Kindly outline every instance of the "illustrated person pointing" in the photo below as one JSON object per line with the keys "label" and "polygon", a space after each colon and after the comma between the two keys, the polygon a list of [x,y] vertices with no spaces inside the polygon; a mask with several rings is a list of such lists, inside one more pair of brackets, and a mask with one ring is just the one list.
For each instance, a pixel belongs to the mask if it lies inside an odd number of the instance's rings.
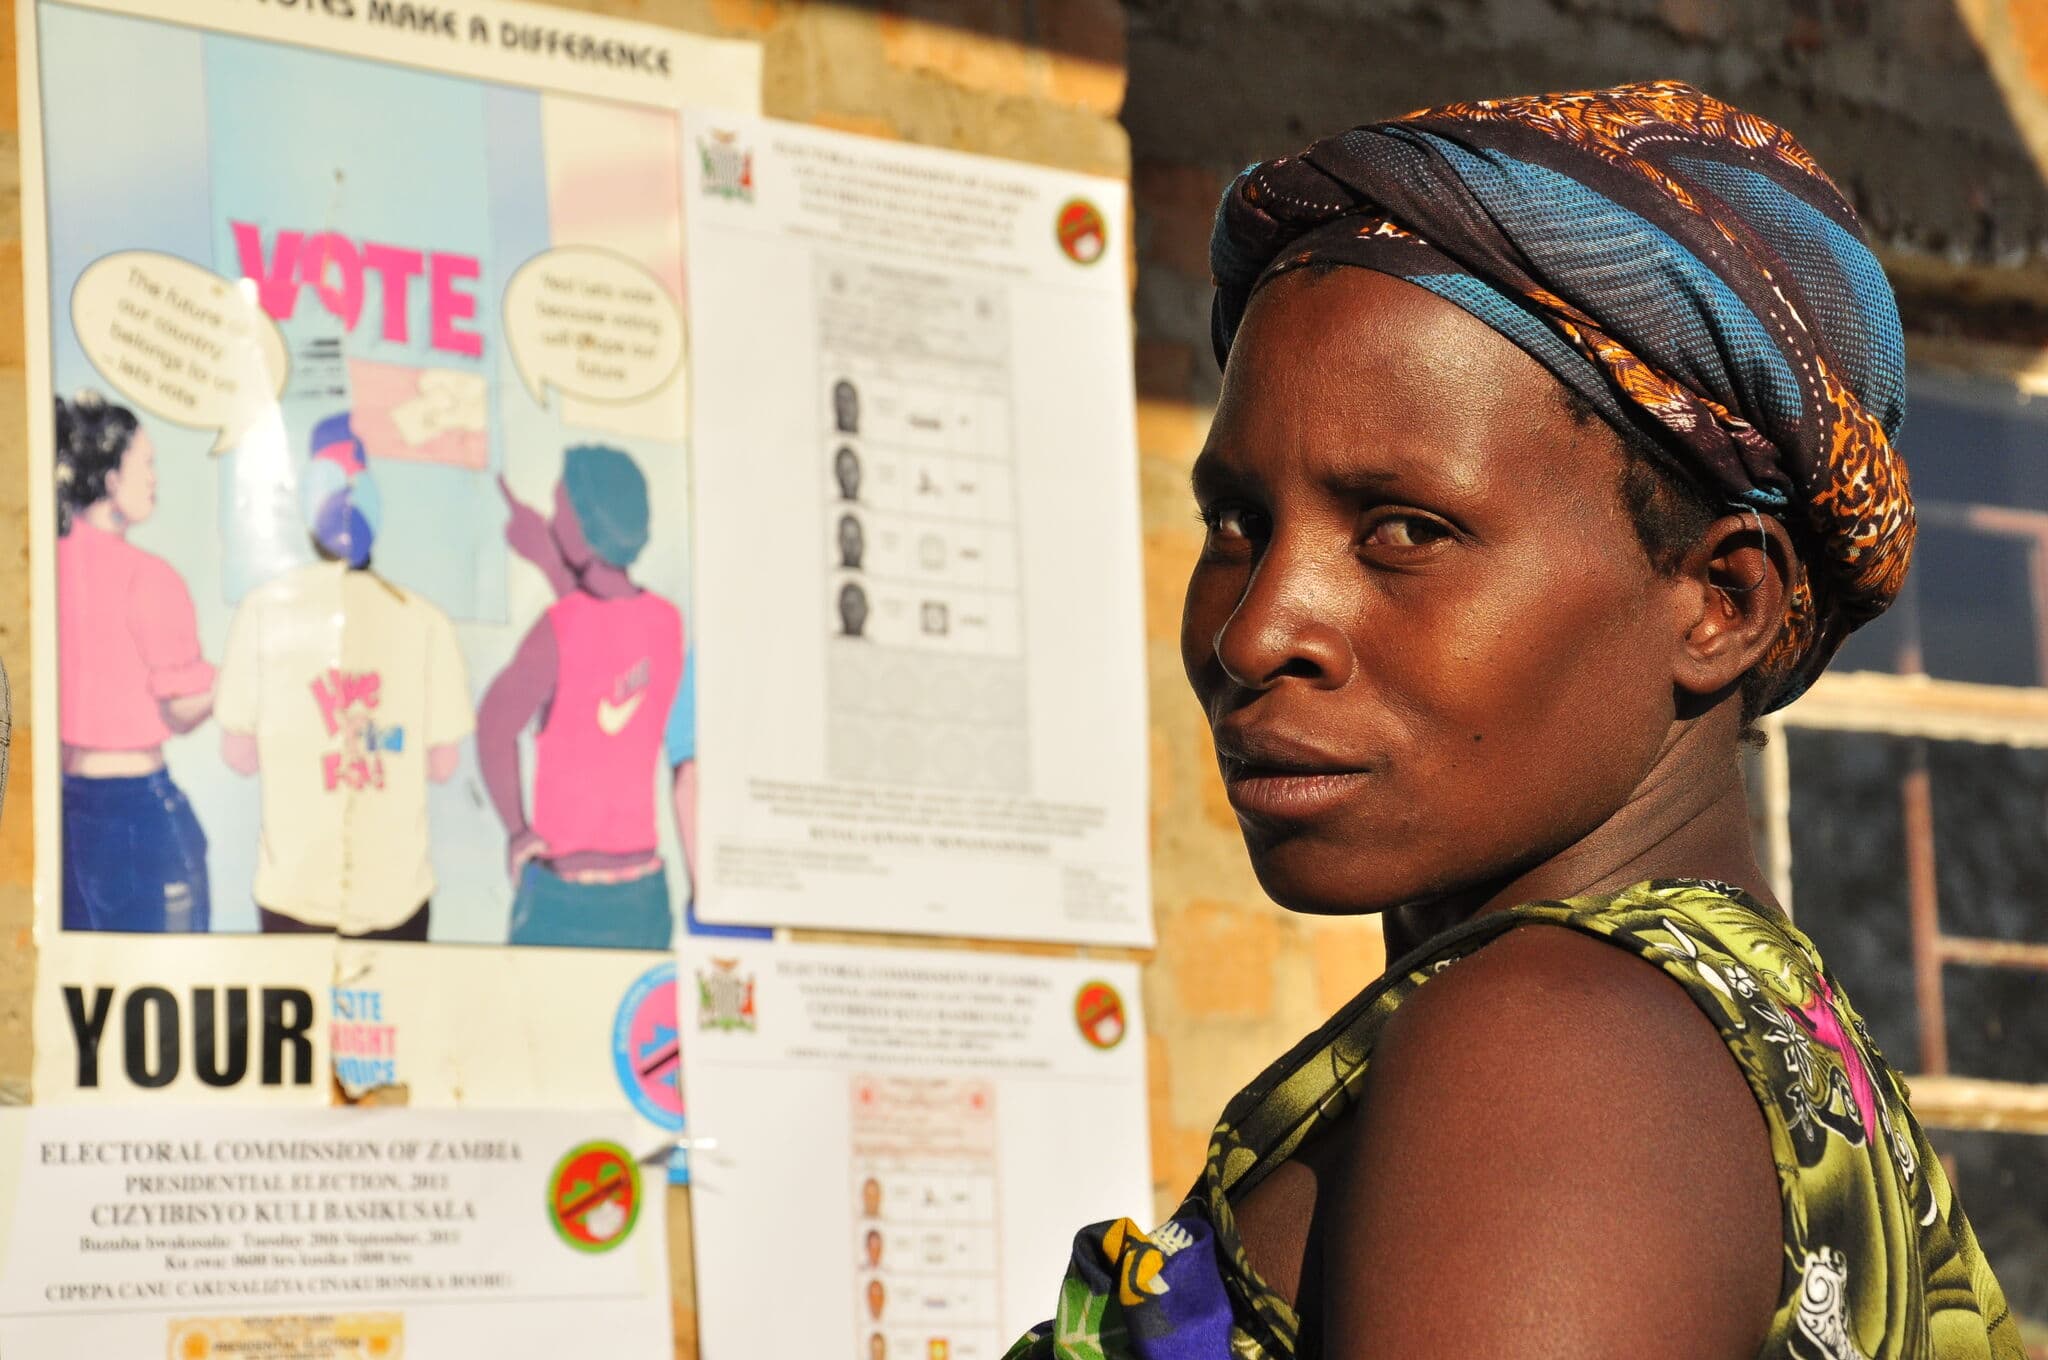
{"label": "illustrated person pointing", "polygon": [[[507,835],[507,864],[515,889],[508,935],[512,944],[659,949],[670,943],[673,918],[657,833],[655,778],[665,753],[674,772],[678,831],[687,856],[695,835],[684,783],[695,752],[689,723],[678,737],[670,713],[686,696],[684,627],[678,606],[634,581],[628,571],[650,540],[651,518],[646,478],[629,454],[605,445],[570,447],[546,519],[505,492],[511,512],[507,542],[542,570],[559,597],[535,623],[481,700],[477,749],[484,782]],[[518,737],[535,727],[532,816],[525,805]]]}

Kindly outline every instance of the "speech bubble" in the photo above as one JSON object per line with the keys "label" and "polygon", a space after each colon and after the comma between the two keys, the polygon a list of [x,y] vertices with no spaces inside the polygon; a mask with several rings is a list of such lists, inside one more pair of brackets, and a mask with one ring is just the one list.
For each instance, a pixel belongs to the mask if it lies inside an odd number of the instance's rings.
{"label": "speech bubble", "polygon": [[673,299],[650,271],[621,255],[597,247],[568,246],[551,249],[526,261],[509,280],[503,299],[503,325],[516,370],[537,404],[547,405],[546,387],[592,402],[617,405],[641,400],[664,388],[679,367],[683,351],[683,319]]}
{"label": "speech bubble", "polygon": [[81,275],[71,295],[72,326],[87,356],[109,383],[135,405],[170,422],[192,428],[218,430],[212,453],[233,448],[264,414],[273,409],[290,373],[287,349],[276,323],[256,305],[253,294],[189,260],[156,252],[126,250],[97,259]]}

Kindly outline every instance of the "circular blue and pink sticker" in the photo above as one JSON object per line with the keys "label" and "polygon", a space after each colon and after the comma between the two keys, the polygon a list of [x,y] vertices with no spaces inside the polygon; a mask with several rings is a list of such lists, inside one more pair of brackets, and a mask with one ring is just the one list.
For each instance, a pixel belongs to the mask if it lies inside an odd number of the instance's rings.
{"label": "circular blue and pink sticker", "polygon": [[638,978],[623,997],[613,1025],[613,1050],[616,1075],[633,1105],[644,1117],[666,1130],[680,1131],[685,1121],[680,1079],[680,1039],[677,1004],[675,964],[671,961],[656,965]]}

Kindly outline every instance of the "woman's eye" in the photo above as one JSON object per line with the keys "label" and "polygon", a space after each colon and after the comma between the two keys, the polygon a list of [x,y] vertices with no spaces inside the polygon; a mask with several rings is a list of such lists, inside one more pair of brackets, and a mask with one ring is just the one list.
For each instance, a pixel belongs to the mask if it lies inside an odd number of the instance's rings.
{"label": "woman's eye", "polygon": [[1246,506],[1226,504],[1207,509],[1203,513],[1202,518],[1212,543],[1255,540],[1264,534],[1265,520],[1262,513]]}
{"label": "woman's eye", "polygon": [[1375,521],[1366,534],[1364,543],[1374,546],[1400,548],[1426,547],[1450,537],[1452,531],[1439,521],[1424,516],[1407,514],[1389,514]]}

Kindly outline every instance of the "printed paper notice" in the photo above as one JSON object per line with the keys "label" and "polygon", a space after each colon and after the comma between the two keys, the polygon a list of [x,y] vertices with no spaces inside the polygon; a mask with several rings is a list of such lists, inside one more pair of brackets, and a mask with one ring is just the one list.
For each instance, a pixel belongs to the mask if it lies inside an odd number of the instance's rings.
{"label": "printed paper notice", "polygon": [[0,1201],[12,1208],[0,1292],[0,1354],[28,1356],[167,1356],[171,1360],[289,1360],[483,1354],[501,1358],[586,1354],[590,1336],[603,1336],[606,1357],[665,1359],[671,1354],[661,1173],[644,1173],[618,1141],[628,1127],[624,1117],[557,1113],[379,1111],[235,1113],[157,1110],[144,1125],[118,1112],[73,1108],[0,1111]]}
{"label": "printed paper notice", "polygon": [[701,503],[740,511],[705,515],[698,529],[698,614],[705,633],[702,748],[704,876],[698,912],[706,920],[1097,942],[1149,943],[1142,622],[1123,184],[779,123],[698,115],[687,123],[694,438]]}
{"label": "printed paper notice", "polygon": [[[1130,965],[992,955],[690,939],[686,944],[685,1075],[695,1136],[693,1206],[702,1352],[706,1360],[785,1354],[853,1360],[996,1360],[1022,1330],[1049,1315],[1074,1232],[1089,1222],[1150,1213],[1142,1028],[1136,1011],[1137,973]],[[802,1281],[807,1308],[779,1306],[789,1281]]]}

